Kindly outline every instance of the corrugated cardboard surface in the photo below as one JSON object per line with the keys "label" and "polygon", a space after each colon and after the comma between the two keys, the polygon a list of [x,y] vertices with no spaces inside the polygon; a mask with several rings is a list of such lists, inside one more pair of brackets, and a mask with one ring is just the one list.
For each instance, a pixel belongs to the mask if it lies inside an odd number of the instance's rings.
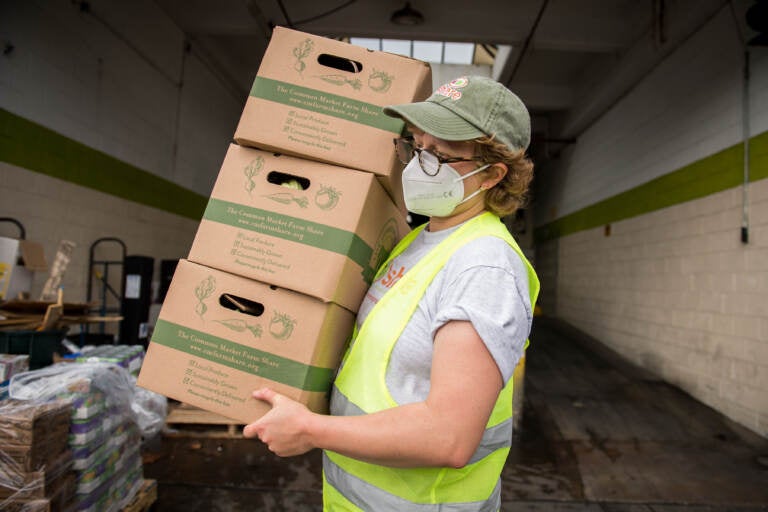
{"label": "corrugated cardboard surface", "polygon": [[181,260],[175,273],[150,342],[138,380],[138,385],[181,401],[247,423],[254,421],[270,408],[250,396],[253,390],[267,386],[306,405],[317,412],[327,412],[327,396],[333,376],[352,331],[354,315],[338,305],[323,302],[308,296]]}
{"label": "corrugated cardboard surface", "polygon": [[400,175],[403,165],[397,160],[392,140],[402,133],[403,121],[384,115],[382,106],[425,100],[432,91],[431,69],[427,63],[398,55],[374,51],[346,43],[276,26],[261,64],[235,134],[238,143],[296,155],[375,173],[395,202],[402,206]]}
{"label": "corrugated cardboard surface", "polygon": [[44,254],[44,250],[41,244],[34,242],[5,237],[0,237],[0,299],[14,298],[20,293],[30,292],[34,271],[46,271],[48,267]]}
{"label": "corrugated cardboard surface", "polygon": [[[325,301],[334,302],[356,312],[378,266],[409,229],[404,217],[387,195],[373,174],[289,156],[281,156],[232,144],[227,153],[188,257],[191,261],[307,294]],[[296,188],[285,187],[283,183],[294,184]]]}

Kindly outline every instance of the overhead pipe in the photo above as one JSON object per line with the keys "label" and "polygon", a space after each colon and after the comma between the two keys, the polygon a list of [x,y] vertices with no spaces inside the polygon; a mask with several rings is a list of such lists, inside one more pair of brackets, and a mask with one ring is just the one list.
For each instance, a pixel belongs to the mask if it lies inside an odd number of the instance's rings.
{"label": "overhead pipe", "polygon": [[505,85],[509,87],[515,76],[522,62],[524,57],[527,52],[532,40],[549,2],[549,0],[544,0],[541,5],[538,13],[525,40],[508,79],[506,81]]}
{"label": "overhead pipe", "polygon": [[750,108],[749,95],[750,73],[750,55],[749,46],[752,41],[747,42],[745,36],[740,29],[739,17],[737,15],[733,0],[729,0],[729,5],[738,37],[744,48],[743,82],[742,87],[742,129],[743,163],[742,202],[742,219],[740,233],[740,239],[743,244],[749,243],[749,194],[750,172]]}

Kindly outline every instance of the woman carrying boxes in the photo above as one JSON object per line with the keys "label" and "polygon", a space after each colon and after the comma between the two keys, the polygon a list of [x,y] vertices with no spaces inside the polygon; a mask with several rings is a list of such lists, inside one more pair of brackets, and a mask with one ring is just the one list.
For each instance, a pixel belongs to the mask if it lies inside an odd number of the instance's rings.
{"label": "woman carrying boxes", "polygon": [[514,213],[523,204],[534,166],[525,154],[530,141],[530,116],[520,99],[498,82],[484,77],[469,76],[456,79],[438,88],[426,101],[386,107],[385,114],[405,120],[411,135],[396,141],[397,153],[405,165],[402,178],[404,200],[409,211],[428,216],[430,221],[407,234],[380,268],[357,314],[355,334],[332,388],[331,415],[314,414],[303,405],[267,388],[256,390],[252,396],[272,406],[270,412],[244,428],[244,436],[261,439],[279,456],[299,455],[317,447],[323,449],[325,510],[416,510],[495,511],[500,508],[500,475],[512,442],[512,374],[527,345],[539,283],[535,273],[499,217]]}

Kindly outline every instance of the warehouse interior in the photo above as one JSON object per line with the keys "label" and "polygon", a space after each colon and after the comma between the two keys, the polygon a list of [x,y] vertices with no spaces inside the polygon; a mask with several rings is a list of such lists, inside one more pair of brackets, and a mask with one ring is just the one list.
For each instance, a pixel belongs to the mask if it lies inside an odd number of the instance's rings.
{"label": "warehouse interior", "polygon": [[[148,344],[177,263],[187,255],[276,26],[430,62],[433,88],[458,76],[479,74],[496,79],[518,95],[530,110],[535,174],[529,205],[506,223],[535,268],[542,285],[529,351],[524,411],[516,436],[551,452],[562,465],[540,472],[509,469],[510,497],[529,506],[502,510],[581,510],[556,503],[578,503],[585,510],[678,510],[672,506],[707,505],[705,489],[722,491],[708,510],[765,510],[768,445],[768,53],[765,0],[479,0],[473,3],[388,0],[224,0],[213,2],[175,0],[3,0],[0,11],[0,237],[33,242],[45,261],[37,271],[29,254],[28,299],[87,306],[81,313],[103,320],[68,324],[67,340],[74,344]],[[314,510],[318,505],[318,454],[283,463],[261,447],[240,448],[230,436],[185,437],[176,435],[150,443],[144,469],[160,481],[158,511],[184,494],[201,497],[207,510],[241,510],[256,502],[259,510]],[[590,463],[603,468],[617,463],[609,445],[633,440],[655,438],[641,428],[630,434],[593,425],[571,428],[547,400],[567,399],[572,414],[615,409],[614,398],[593,391],[624,384],[571,381],[556,369],[571,366],[565,355],[573,345],[587,347],[605,358],[584,363],[598,380],[601,371],[633,381],[631,396],[646,403],[624,418],[655,418],[654,399],[678,410],[678,416],[656,420],[660,432],[702,451],[674,453],[668,444],[639,466],[585,476]],[[665,487],[666,472],[642,479],[635,473],[682,463],[685,473],[716,466],[728,471],[703,475],[683,491]],[[718,459],[700,458],[713,438],[744,442]],[[178,468],[219,461],[229,467],[222,476],[180,473]],[[569,434],[603,447],[601,458],[585,456]],[[689,407],[717,424],[686,424],[682,409]],[[537,335],[551,343],[536,361]],[[536,431],[552,433],[556,444],[547,447]],[[631,428],[619,419],[602,427]],[[256,475],[241,480],[234,468]],[[520,457],[537,457],[521,448]],[[241,494],[224,497],[230,487]]]}

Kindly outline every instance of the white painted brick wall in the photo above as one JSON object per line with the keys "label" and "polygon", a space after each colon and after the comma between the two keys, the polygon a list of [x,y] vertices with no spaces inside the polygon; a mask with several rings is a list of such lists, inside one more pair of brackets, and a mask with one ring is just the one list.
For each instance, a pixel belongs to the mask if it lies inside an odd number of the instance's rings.
{"label": "white painted brick wall", "polygon": [[[89,1],[94,13],[102,18],[139,50],[139,54],[92,16],[84,13],[71,1],[9,0],[0,3],[0,35],[15,47],[9,55],[0,56],[0,107],[40,124],[78,142],[205,196],[209,194],[246,99],[238,97],[203,65],[193,49],[182,66],[184,34],[164,14],[161,8],[151,0],[132,1],[96,0]],[[18,219],[25,226],[28,239],[42,243],[50,263],[62,238],[78,244],[64,280],[65,301],[85,301],[90,244],[101,237],[117,237],[126,243],[129,255],[145,255],[155,258],[155,282],[158,278],[160,260],[185,258],[199,222],[0,162],[0,215]],[[32,294],[36,299],[48,275],[36,274]],[[11,224],[0,224],[0,235],[17,236],[18,230]],[[175,140],[179,145],[175,158],[173,150]],[[107,244],[101,247],[108,251],[116,245]],[[176,82],[183,78],[184,85],[180,90]]]}
{"label": "white painted brick wall", "polygon": [[558,316],[602,341],[635,362],[653,371],[698,399],[764,436],[768,436],[768,273],[768,214],[768,178],[751,184],[751,219],[750,244],[744,245],[739,241],[740,209],[734,215],[734,197],[741,197],[741,188],[728,190],[703,198],[612,224],[611,235],[606,237],[601,227],[560,238],[557,301]]}
{"label": "white painted brick wall", "polygon": [[[537,198],[536,223],[541,225],[659,177],[740,142],[743,138],[742,120],[743,52],[739,31],[729,7],[725,5],[718,15],[663,61],[606,114],[578,137],[577,143],[564,149],[560,162],[548,162],[545,169],[540,169],[541,176],[554,176],[546,185],[546,193]],[[751,135],[768,131],[768,53],[761,47],[751,51],[750,112]]]}
{"label": "white painted brick wall", "polygon": [[[554,308],[557,315],[743,425],[768,437],[768,180],[764,179],[749,186],[750,244],[741,244],[742,188],[738,187],[612,224],[608,238],[601,227],[569,235],[544,245],[546,272],[557,280]],[[535,216],[538,226],[630,189],[740,143],[743,137],[742,124],[743,50],[733,16],[728,6],[666,59],[564,152],[561,161],[540,171],[547,181],[544,195],[537,198]],[[751,52],[750,121],[752,136],[768,131],[768,53],[759,47]],[[557,269],[549,268],[556,259]]]}
{"label": "white painted brick wall", "polygon": [[[156,3],[146,0],[125,3],[109,0],[91,1],[92,10],[138,49],[139,53],[91,16],[82,12],[71,2],[52,2],[41,0],[9,0],[3,3],[0,19],[0,34],[15,47],[10,55],[0,57],[0,107],[153,174],[175,182],[200,194],[208,195],[239,118],[248,92],[238,98],[201,63],[194,50],[187,56],[182,69],[184,34],[165,15]],[[180,102],[180,109],[177,141],[177,106]],[[178,154],[174,158],[173,147],[178,141]],[[177,84],[183,77],[183,88]]]}
{"label": "white painted brick wall", "polygon": [[[102,237],[117,237],[127,245],[127,255],[140,255],[154,257],[157,268],[152,280],[159,281],[158,269],[161,260],[183,258],[187,255],[199,221],[187,219],[90,189],[0,162],[0,204],[13,206],[8,215],[18,219],[26,229],[27,239],[41,243],[48,263],[52,263],[60,240],[69,240],[77,244],[63,282],[65,300],[69,302],[85,302],[87,290],[89,250],[93,242]],[[48,275],[44,271],[34,275],[32,298],[38,299]],[[101,251],[96,254],[97,259],[117,257],[116,244],[107,243],[99,246]],[[9,223],[0,223],[0,236],[18,237],[18,228]]]}

